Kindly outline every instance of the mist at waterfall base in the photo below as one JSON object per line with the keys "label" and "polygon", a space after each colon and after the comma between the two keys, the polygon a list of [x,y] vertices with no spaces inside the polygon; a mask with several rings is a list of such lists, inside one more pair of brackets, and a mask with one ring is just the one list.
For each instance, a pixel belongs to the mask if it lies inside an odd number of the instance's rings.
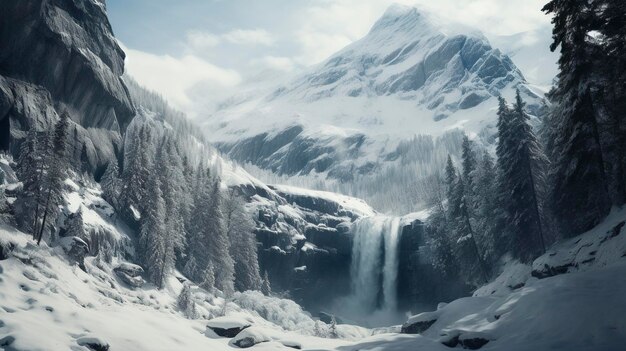
{"label": "mist at waterfall base", "polygon": [[333,305],[332,311],[346,322],[353,323],[367,327],[380,327],[400,324],[405,321],[408,311],[399,311],[397,297],[398,257],[398,246],[402,229],[400,217],[375,216],[363,218],[355,223],[353,229],[354,234],[352,251],[351,276],[351,283],[352,291],[350,295],[337,299]]}

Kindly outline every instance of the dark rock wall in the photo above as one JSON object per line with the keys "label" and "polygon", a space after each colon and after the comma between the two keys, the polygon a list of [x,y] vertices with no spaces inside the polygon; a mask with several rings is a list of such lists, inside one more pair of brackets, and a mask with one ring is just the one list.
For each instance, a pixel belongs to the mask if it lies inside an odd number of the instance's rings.
{"label": "dark rock wall", "polygon": [[74,124],[71,147],[72,160],[84,170],[95,172],[105,167],[108,162],[118,155],[121,148],[121,135],[134,115],[134,108],[127,89],[121,78],[124,68],[124,54],[114,38],[103,4],[97,1],[63,0],[5,0],[0,3],[0,95],[0,124],[10,126],[9,141],[4,140],[0,145],[4,149],[15,153],[21,140],[29,129],[48,130],[54,123],[62,111],[68,111]]}

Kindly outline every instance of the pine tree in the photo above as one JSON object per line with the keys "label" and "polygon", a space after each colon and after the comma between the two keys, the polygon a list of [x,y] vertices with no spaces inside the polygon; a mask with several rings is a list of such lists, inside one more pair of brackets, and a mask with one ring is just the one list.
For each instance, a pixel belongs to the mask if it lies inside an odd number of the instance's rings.
{"label": "pine tree", "polygon": [[518,90],[513,110],[506,110],[505,114],[501,115],[502,134],[499,138],[498,153],[498,164],[501,192],[509,195],[503,202],[505,209],[505,222],[514,239],[514,252],[517,257],[527,262],[533,259],[540,253],[545,251],[545,235],[542,220],[542,189],[545,189],[545,181],[544,172],[546,161],[538,142],[529,123],[529,117],[524,110],[524,103]]}
{"label": "pine tree", "polygon": [[181,209],[181,203],[185,197],[190,196],[182,190],[184,190],[183,185],[185,181],[182,171],[182,161],[179,156],[173,138],[167,137],[164,141],[157,156],[157,163],[162,171],[159,173],[163,190],[163,198],[165,202],[166,210],[166,215],[165,222],[167,234],[176,253],[182,253],[184,249],[186,237],[185,221]]}
{"label": "pine tree", "polygon": [[191,286],[188,282],[185,282],[181,291],[177,299],[177,304],[180,310],[187,318],[192,319],[196,319],[196,312],[195,303],[193,299],[192,291]]}
{"label": "pine tree", "polygon": [[548,14],[553,14],[553,40],[551,51],[560,48],[559,69],[556,86],[548,96],[555,106],[551,124],[556,127],[553,131],[554,137],[549,154],[553,156],[550,175],[551,183],[550,207],[563,235],[573,236],[591,228],[607,215],[611,206],[609,178],[605,168],[606,157],[601,138],[601,134],[598,100],[603,100],[603,87],[595,82],[594,63],[598,55],[598,46],[595,40],[589,40],[588,34],[596,29],[595,8],[598,2],[591,1],[551,0],[542,10]]}
{"label": "pine tree", "polygon": [[506,253],[510,245],[508,243],[509,239],[505,230],[503,209],[504,205],[500,200],[498,182],[493,181],[497,179],[497,174],[493,159],[489,153],[485,150],[476,171],[475,180],[475,187],[474,212],[476,219],[476,223],[477,231],[483,233],[484,242],[483,247],[486,249],[485,256],[490,258],[490,262],[496,262],[502,255]]}
{"label": "pine tree", "polygon": [[253,231],[253,223],[244,207],[244,202],[236,193],[235,189],[231,189],[228,194],[224,202],[224,215],[227,229],[230,241],[230,252],[232,257],[235,262],[235,287],[238,291],[255,290],[259,290],[261,286],[262,280],[260,276],[257,253],[257,243]]}
{"label": "pine tree", "polygon": [[263,279],[261,287],[261,292],[266,296],[270,296],[272,292],[269,279],[267,269],[264,273]]}
{"label": "pine tree", "polygon": [[110,203],[114,208],[119,209],[119,201],[121,186],[121,182],[119,176],[119,168],[116,160],[109,161],[109,163],[100,181],[100,183],[104,199]]}
{"label": "pine tree", "polygon": [[164,221],[166,213],[159,182],[157,177],[151,177],[150,182],[148,197],[144,207],[139,242],[139,246],[143,253],[143,260],[149,280],[159,288],[163,288],[169,271],[174,265],[174,258],[173,249],[169,244]]}
{"label": "pine tree", "polygon": [[119,202],[122,209],[122,213],[127,219],[136,220],[133,209],[143,216],[144,208],[148,194],[147,180],[153,177],[155,148],[152,133],[149,125],[145,123],[139,127],[139,132],[128,133],[132,135],[136,135],[136,139],[127,136],[126,139],[125,147],[130,149],[125,152],[124,167],[122,174],[122,188]]}
{"label": "pine tree", "polygon": [[33,239],[37,240],[37,227],[39,219],[39,211],[42,206],[40,205],[42,193],[42,179],[44,174],[45,166],[44,162],[49,148],[47,144],[47,138],[42,137],[32,128],[20,146],[20,150],[17,162],[16,174],[24,186],[15,204],[18,223],[23,230],[32,233]]}
{"label": "pine tree", "polygon": [[193,187],[193,204],[190,215],[190,221],[189,233],[187,239],[189,243],[187,247],[187,261],[184,268],[184,273],[191,279],[198,282],[202,282],[204,278],[205,270],[212,257],[208,255],[211,239],[208,237],[212,235],[209,230],[211,218],[209,217],[208,210],[210,208],[212,200],[211,195],[211,179],[208,170],[196,172],[196,176]]}
{"label": "pine tree", "polygon": [[466,135],[463,136],[462,151],[462,166],[463,178],[467,186],[467,190],[471,191],[473,188],[473,173],[476,168],[476,159],[472,145],[472,143]]}
{"label": "pine tree", "polygon": [[[37,244],[39,245],[42,239],[47,224],[54,223],[58,214],[59,205],[62,201],[62,194],[63,184],[69,164],[67,160],[67,136],[70,122],[68,113],[63,111],[59,120],[55,125],[51,140],[51,154],[47,157],[45,162],[47,173],[43,179],[43,185],[45,196],[41,198],[43,201],[43,212],[42,223],[38,229]],[[53,233],[53,225],[50,225],[49,231]]]}
{"label": "pine tree", "polygon": [[230,244],[222,210],[222,205],[221,182],[219,178],[213,181],[211,195],[211,203],[205,214],[208,220],[207,235],[209,251],[209,256],[215,267],[215,282],[216,288],[220,290],[227,296],[231,296],[234,292],[234,262],[230,254]]}
{"label": "pine tree", "polygon": [[330,337],[333,338],[337,338],[339,337],[337,329],[337,324],[335,316],[333,315],[331,318],[330,333]]}
{"label": "pine tree", "polygon": [[213,262],[209,260],[207,263],[206,267],[202,270],[202,277],[200,286],[206,290],[212,293],[215,287],[215,271],[214,267]]}

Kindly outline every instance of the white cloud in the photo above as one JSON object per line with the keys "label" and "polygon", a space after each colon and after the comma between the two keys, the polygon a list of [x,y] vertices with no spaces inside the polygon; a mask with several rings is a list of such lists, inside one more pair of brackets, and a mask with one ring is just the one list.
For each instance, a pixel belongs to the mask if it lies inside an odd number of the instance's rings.
{"label": "white cloud", "polygon": [[220,42],[220,37],[211,33],[197,30],[192,30],[186,33],[186,41],[188,45],[192,48],[196,50],[202,50],[207,48],[211,48],[217,46]]}
{"label": "white cloud", "polygon": [[288,57],[281,57],[269,55],[261,58],[253,59],[250,62],[251,66],[261,69],[268,69],[278,71],[286,72],[290,72],[294,70],[296,65],[295,66],[294,60]]}
{"label": "white cloud", "polygon": [[187,55],[180,57],[175,57],[168,55],[157,55],[123,47],[127,55],[126,60],[126,71],[143,86],[163,94],[173,106],[186,112],[192,113],[194,101],[190,100],[190,92],[201,87],[208,97],[213,94],[218,94],[232,88],[241,82],[241,76],[237,71],[219,67],[197,56]]}
{"label": "white cloud", "polygon": [[244,29],[236,29],[222,35],[221,37],[225,40],[232,43],[236,44],[245,45],[261,45],[270,46],[274,43],[274,39],[268,31],[261,29],[246,30]]}

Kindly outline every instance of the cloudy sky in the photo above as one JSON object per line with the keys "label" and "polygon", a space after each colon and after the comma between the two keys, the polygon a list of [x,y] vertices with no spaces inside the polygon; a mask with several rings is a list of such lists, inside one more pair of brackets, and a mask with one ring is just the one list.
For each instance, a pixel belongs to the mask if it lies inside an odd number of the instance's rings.
{"label": "cloudy sky", "polygon": [[[120,40],[127,54],[127,71],[145,86],[162,94],[175,106],[194,116],[203,113],[198,109],[207,107],[206,101],[216,101],[249,84],[268,77],[290,74],[321,61],[341,48],[365,35],[371,26],[390,4],[395,3],[418,6],[448,20],[477,28],[496,44],[507,46],[506,50],[516,50],[516,46],[539,47],[542,52],[530,56],[547,56],[546,44],[549,40],[550,20],[539,11],[546,0],[509,1],[505,0],[241,0],[107,0],[107,7],[116,37]],[[543,84],[552,79],[533,67],[521,67],[529,78]],[[502,37],[530,31],[530,34],[507,41]],[[526,53],[520,55],[520,61],[530,54]]]}

